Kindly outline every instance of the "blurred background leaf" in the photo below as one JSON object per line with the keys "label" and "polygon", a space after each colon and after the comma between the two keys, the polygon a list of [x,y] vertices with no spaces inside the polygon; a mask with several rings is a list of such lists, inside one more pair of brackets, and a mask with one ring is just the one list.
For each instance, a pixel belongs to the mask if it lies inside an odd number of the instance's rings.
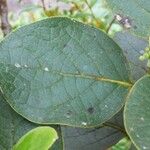
{"label": "blurred background leaf", "polygon": [[[104,2],[104,0],[12,0],[7,0],[8,5],[9,17],[9,21],[13,29],[15,29],[21,26],[32,23],[33,22],[44,19],[48,17],[59,16],[65,16],[70,17],[85,23],[94,26],[103,30],[106,31],[109,25],[113,18],[112,14],[110,12]],[[108,34],[112,35],[117,31],[118,31],[122,30],[121,26],[114,22]],[[3,37],[1,31],[0,33],[0,39],[4,38]]]}

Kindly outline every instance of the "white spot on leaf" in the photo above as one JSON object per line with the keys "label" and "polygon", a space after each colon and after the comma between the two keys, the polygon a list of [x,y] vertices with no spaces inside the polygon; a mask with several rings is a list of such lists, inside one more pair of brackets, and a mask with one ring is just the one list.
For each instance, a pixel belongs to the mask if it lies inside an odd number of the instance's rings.
{"label": "white spot on leaf", "polygon": [[86,122],[82,122],[82,125],[86,126],[88,124]]}
{"label": "white spot on leaf", "polygon": [[105,108],[108,108],[107,104],[106,106],[105,104]]}
{"label": "white spot on leaf", "polygon": [[48,67],[45,67],[44,69],[45,71],[49,71]]}
{"label": "white spot on leaf", "polygon": [[140,136],[137,134],[136,136],[139,138]]}
{"label": "white spot on leaf", "polygon": [[144,121],[144,118],[143,117],[139,118],[143,121]]}
{"label": "white spot on leaf", "polygon": [[67,114],[66,117],[67,118],[69,119],[70,117],[71,116]]}
{"label": "white spot on leaf", "polygon": [[131,126],[130,131],[134,131],[134,130]]}
{"label": "white spot on leaf", "polygon": [[22,66],[18,63],[15,63],[15,67],[20,68]]}
{"label": "white spot on leaf", "polygon": [[143,146],[143,149],[147,149],[147,147]]}

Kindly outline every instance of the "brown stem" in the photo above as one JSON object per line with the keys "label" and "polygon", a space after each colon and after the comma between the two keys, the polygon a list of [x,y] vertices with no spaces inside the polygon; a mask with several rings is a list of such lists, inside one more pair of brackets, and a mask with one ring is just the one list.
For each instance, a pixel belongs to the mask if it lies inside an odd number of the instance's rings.
{"label": "brown stem", "polygon": [[110,23],[106,31],[107,34],[109,32],[111,27],[113,26],[111,25],[115,22],[116,18],[115,16],[112,21]]}
{"label": "brown stem", "polygon": [[0,9],[1,23],[1,28],[4,36],[6,36],[11,30],[11,25],[9,24],[8,17],[8,12],[7,1],[5,0],[0,0]]}
{"label": "brown stem", "polygon": [[42,6],[45,13],[46,10],[45,1],[43,0],[41,0],[42,4]]}
{"label": "brown stem", "polygon": [[102,124],[105,126],[107,126],[115,129],[120,131],[121,132],[126,136],[127,136],[127,135],[126,131],[122,128],[112,123],[107,122]]}

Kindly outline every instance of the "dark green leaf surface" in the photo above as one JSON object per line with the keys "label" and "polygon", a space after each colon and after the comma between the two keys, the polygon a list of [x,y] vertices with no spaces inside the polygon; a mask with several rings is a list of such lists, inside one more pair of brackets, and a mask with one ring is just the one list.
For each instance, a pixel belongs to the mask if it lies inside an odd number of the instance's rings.
{"label": "dark green leaf surface", "polygon": [[35,127],[36,127],[36,125],[24,119],[14,112],[10,107],[5,101],[0,92],[0,150],[11,150],[11,149],[13,146],[19,139],[22,136],[27,132]]}
{"label": "dark green leaf surface", "polygon": [[115,115],[109,122],[105,123],[104,126],[99,127],[91,129],[86,129],[67,127],[61,127],[64,140],[64,146],[65,150],[92,150],[90,149],[97,150],[104,150],[111,147],[111,146],[115,144],[121,139],[125,136],[123,132],[124,129],[122,117],[122,111],[121,111]]}
{"label": "dark green leaf surface", "polygon": [[128,97],[125,108],[124,115],[125,126],[128,133],[132,141],[134,142],[135,146],[141,150],[149,150],[150,148],[150,141],[149,143],[150,137],[150,76],[147,75],[147,76],[142,77],[141,79],[137,81],[131,90],[131,91]]}
{"label": "dark green leaf surface", "polygon": [[[11,150],[13,146],[19,139],[20,138],[29,131],[34,128],[38,126],[37,125],[30,122],[23,118],[15,112],[10,107],[5,101],[0,92],[0,150]],[[59,127],[55,127],[57,126],[53,127],[55,128],[59,136],[59,138],[56,142],[52,147],[51,150],[62,150],[63,148],[62,138],[61,135]]]}
{"label": "dark green leaf surface", "polygon": [[139,60],[139,57],[143,54],[144,50],[148,45],[148,41],[133,35],[127,32],[119,32],[117,33],[116,33],[114,38],[113,38],[117,44],[121,47],[129,63],[131,72],[131,77],[133,81],[137,81],[140,78],[146,73],[147,69],[147,65],[146,61],[143,61]]}
{"label": "dark green leaf surface", "polygon": [[101,31],[94,28],[66,18],[61,18],[57,18],[47,19],[21,28],[8,36],[0,45],[0,85],[6,99],[13,108],[20,114],[32,122],[48,124],[62,124],[74,126],[87,127],[96,126],[110,119],[123,105],[130,86],[128,67],[129,67],[125,59],[121,50],[116,43]]}
{"label": "dark green leaf surface", "polygon": [[52,128],[50,127],[46,127],[46,126],[44,127],[38,127],[32,130],[27,133],[22,137],[20,139],[17,143],[13,148],[13,150],[39,150],[37,149],[42,150],[48,150],[54,143],[58,138],[57,132]]}
{"label": "dark green leaf surface", "polygon": [[132,144],[129,150],[137,150],[137,148],[133,145],[135,144]]}
{"label": "dark green leaf surface", "polygon": [[54,143],[50,149],[51,150],[63,150],[64,145],[63,140],[61,129],[61,127],[59,126],[50,126],[52,127],[57,131],[58,137],[57,142],[56,140],[55,145]]}
{"label": "dark green leaf surface", "polygon": [[148,37],[150,34],[150,1],[148,0],[115,0],[106,0],[106,1],[112,10],[115,14],[120,14],[124,16],[128,16],[132,26],[131,31],[141,36]]}

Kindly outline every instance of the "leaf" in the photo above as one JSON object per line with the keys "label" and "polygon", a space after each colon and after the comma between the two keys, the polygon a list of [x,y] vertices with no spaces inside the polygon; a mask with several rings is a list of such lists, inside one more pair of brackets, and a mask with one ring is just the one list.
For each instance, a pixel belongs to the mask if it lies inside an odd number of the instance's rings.
{"label": "leaf", "polygon": [[54,143],[57,139],[58,137],[57,133],[53,128],[49,127],[45,127],[47,126],[43,127],[38,127],[30,131],[22,137],[14,147],[13,150],[38,150],[36,149],[44,150],[48,150]]}
{"label": "leaf", "polygon": [[111,150],[131,150],[130,147],[131,149],[131,144],[132,144],[129,138],[126,137],[124,138],[117,143],[117,144],[113,146]]}
{"label": "leaf", "polygon": [[126,131],[123,131],[124,129],[122,118],[122,111],[118,113],[114,116],[114,117],[102,126],[96,128],[90,129],[75,128],[62,126],[61,129],[62,129],[62,133],[64,140],[64,146],[65,150],[92,150],[90,149],[97,150],[103,150],[108,148],[115,144],[121,139],[125,136],[124,133]]}
{"label": "leaf", "polygon": [[3,150],[11,150],[11,149],[16,142],[20,137],[31,129],[32,129],[37,126],[36,125],[26,120],[21,117],[11,109],[9,105],[7,104],[3,98],[1,92],[0,95],[0,149]]}
{"label": "leaf", "polygon": [[[38,125],[35,124],[30,122],[23,118],[15,112],[10,107],[5,101],[1,93],[0,94],[0,150],[12,150],[13,145],[25,134],[30,130],[38,126]],[[52,147],[51,150],[61,150],[63,146],[59,127],[54,126],[57,132],[58,132],[59,138]]]}
{"label": "leaf", "polygon": [[150,35],[150,1],[148,0],[132,0],[128,1],[124,0],[106,0],[106,1],[112,10],[115,14],[120,14],[124,16],[128,16],[129,21],[127,22],[130,22],[132,27],[131,30],[133,32],[138,35],[142,36],[147,37]]}
{"label": "leaf", "polygon": [[56,18],[46,19],[21,28],[9,35],[6,39],[1,42],[0,47],[0,85],[4,95],[9,104],[13,107],[15,111],[24,117],[33,122],[45,124],[58,124],[82,127],[92,127],[101,124],[109,119],[120,110],[124,103],[126,96],[131,85],[129,78],[128,64],[121,50],[116,43],[100,30],[94,28],[76,21],[67,18],[57,17]]}
{"label": "leaf", "polygon": [[150,76],[148,75],[146,75],[136,82],[132,89],[131,90],[126,103],[124,113],[124,117],[125,125],[127,132],[129,135],[131,139],[137,148],[141,150],[150,149],[150,141],[149,143],[150,135],[150,106],[149,108],[150,104]]}
{"label": "leaf", "polygon": [[131,72],[131,77],[134,82],[138,80],[140,78],[146,73],[148,69],[147,70],[147,65],[146,61],[143,61],[139,60],[140,55],[141,56],[148,44],[148,41],[146,40],[133,35],[127,32],[120,32],[116,33],[113,39],[114,39],[117,44],[121,47],[129,63]]}
{"label": "leaf", "polygon": [[137,150],[137,148],[132,144],[129,150]]}

